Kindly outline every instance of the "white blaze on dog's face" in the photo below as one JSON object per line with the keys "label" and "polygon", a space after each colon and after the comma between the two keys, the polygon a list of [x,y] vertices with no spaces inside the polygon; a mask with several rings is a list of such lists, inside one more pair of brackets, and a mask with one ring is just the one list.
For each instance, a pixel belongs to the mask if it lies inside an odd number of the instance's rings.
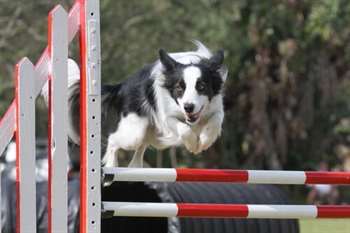
{"label": "white blaze on dog's face", "polygon": [[188,66],[183,69],[183,77],[182,79],[184,83],[184,90],[182,96],[177,97],[177,101],[183,113],[186,117],[186,121],[191,124],[197,123],[201,116],[202,111],[206,108],[209,103],[209,96],[204,93],[199,92],[206,88],[206,84],[201,79],[202,75],[201,68],[194,66]]}
{"label": "white blaze on dog's face", "polygon": [[164,71],[165,79],[164,86],[178,105],[185,118],[187,123],[191,124],[195,124],[198,122],[208,106],[212,98],[220,93],[224,79],[219,71],[223,62],[223,52],[220,51],[209,59],[203,59],[197,64],[185,65],[177,62],[168,55],[164,50],[160,50],[160,60],[165,69]]}

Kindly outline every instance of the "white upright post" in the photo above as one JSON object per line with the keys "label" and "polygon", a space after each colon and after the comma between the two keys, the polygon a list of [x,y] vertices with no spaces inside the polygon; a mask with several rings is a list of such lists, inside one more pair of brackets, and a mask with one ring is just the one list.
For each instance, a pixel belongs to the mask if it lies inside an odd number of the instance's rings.
{"label": "white upright post", "polygon": [[68,14],[61,6],[57,6],[49,13],[48,47],[50,59],[51,71],[49,82],[49,144],[49,174],[48,215],[49,233],[66,233],[68,220],[68,198],[67,175],[68,168],[67,127],[68,116],[67,109],[68,100],[67,97],[67,82],[68,72],[67,68],[68,58]]}
{"label": "white upright post", "polygon": [[81,189],[81,198],[80,221],[81,233],[100,233],[101,205],[101,163],[100,146],[101,140],[100,131],[101,104],[100,87],[100,67],[101,63],[100,52],[100,23],[99,0],[79,0],[80,4],[80,23],[81,27],[80,34],[81,68],[81,126],[80,130],[81,144],[81,169],[80,173]]}
{"label": "white upright post", "polygon": [[16,81],[16,145],[16,191],[17,195],[16,200],[17,211],[16,220],[16,233],[36,233],[36,198],[35,165],[35,156],[36,152],[35,147],[35,96],[34,92],[35,84],[34,66],[26,57],[17,64],[15,77]]}

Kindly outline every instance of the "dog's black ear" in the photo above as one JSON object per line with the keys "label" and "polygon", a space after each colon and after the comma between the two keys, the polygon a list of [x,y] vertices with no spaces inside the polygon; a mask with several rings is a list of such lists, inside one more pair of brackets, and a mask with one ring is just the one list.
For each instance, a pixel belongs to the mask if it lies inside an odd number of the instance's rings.
{"label": "dog's black ear", "polygon": [[220,69],[223,64],[224,58],[224,51],[222,50],[220,50],[216,52],[209,60],[210,67],[212,70],[216,70]]}
{"label": "dog's black ear", "polygon": [[165,70],[171,71],[175,69],[179,64],[179,63],[174,60],[174,59],[169,56],[167,52],[163,49],[160,49],[159,51],[159,55],[160,61],[165,68],[167,69]]}

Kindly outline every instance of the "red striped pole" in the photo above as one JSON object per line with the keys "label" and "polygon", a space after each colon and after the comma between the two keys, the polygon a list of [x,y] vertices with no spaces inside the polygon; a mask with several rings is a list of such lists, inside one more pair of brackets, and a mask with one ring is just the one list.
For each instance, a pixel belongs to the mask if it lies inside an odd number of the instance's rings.
{"label": "red striped pole", "polygon": [[339,206],[327,205],[267,205],[223,204],[201,204],[189,203],[153,203],[131,202],[103,202],[103,211],[108,212],[113,212],[113,216],[154,217],[180,217],[203,218],[242,218],[257,219],[261,218],[280,219],[291,219],[314,218],[350,218],[350,205]]}
{"label": "red striped pole", "polygon": [[104,168],[105,179],[109,181],[120,181],[161,182],[228,182],[237,183],[260,184],[339,184],[350,185],[350,172],[339,172],[291,171],[259,170],[230,170],[208,169],[192,169],[182,168],[178,169],[148,168]]}

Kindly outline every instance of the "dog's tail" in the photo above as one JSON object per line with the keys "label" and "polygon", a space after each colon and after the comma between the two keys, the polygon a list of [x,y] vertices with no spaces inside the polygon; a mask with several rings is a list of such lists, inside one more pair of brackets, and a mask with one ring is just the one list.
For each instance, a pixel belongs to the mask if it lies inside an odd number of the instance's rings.
{"label": "dog's tail", "polygon": [[[71,59],[68,59],[68,91],[67,95],[68,99],[68,135],[70,139],[74,144],[78,145],[80,144],[79,129],[79,102],[80,90],[79,86],[80,78],[80,71],[79,67],[75,61]],[[49,94],[49,87],[47,81],[42,90],[41,95],[44,99],[47,106],[48,106]]]}
{"label": "dog's tail", "polygon": [[[80,80],[80,72],[79,68],[77,64],[74,60],[70,59],[68,59],[68,89],[74,85],[74,84],[79,82]],[[41,95],[44,99],[46,104],[48,105],[49,93],[48,86],[48,82],[46,82],[41,91]]]}

